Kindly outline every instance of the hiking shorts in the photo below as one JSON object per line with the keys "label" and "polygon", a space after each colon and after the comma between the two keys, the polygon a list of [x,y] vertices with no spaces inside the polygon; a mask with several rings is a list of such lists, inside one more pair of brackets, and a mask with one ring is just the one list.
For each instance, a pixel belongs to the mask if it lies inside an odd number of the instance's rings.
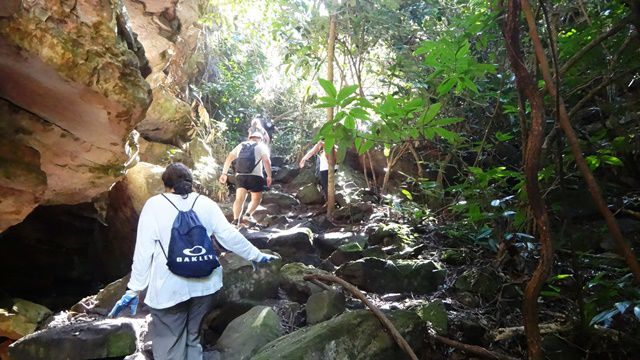
{"label": "hiking shorts", "polygon": [[237,185],[238,188],[243,188],[250,192],[262,192],[266,190],[266,180],[262,176],[254,175],[250,175],[236,175]]}

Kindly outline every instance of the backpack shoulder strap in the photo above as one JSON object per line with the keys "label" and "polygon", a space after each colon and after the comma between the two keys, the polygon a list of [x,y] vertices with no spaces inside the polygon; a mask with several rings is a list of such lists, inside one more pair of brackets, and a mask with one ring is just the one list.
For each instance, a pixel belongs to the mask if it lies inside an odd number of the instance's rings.
{"label": "backpack shoulder strap", "polygon": [[176,210],[181,211],[173,202],[172,203],[170,199],[169,201],[169,199],[165,194],[161,194],[164,198],[172,204],[175,209],[176,207]]}
{"label": "backpack shoulder strap", "polygon": [[196,198],[193,203],[190,209],[191,210],[193,210],[194,207],[196,202],[198,199],[200,195],[199,193],[196,197]]}

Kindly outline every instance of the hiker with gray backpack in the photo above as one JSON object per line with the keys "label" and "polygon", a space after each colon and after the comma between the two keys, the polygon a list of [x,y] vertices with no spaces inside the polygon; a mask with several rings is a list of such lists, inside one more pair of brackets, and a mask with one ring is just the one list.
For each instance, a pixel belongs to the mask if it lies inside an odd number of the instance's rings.
{"label": "hiker with gray backpack", "polygon": [[131,315],[135,315],[139,301],[139,294],[146,289],[145,303],[150,307],[151,317],[150,329],[153,357],[157,360],[202,360],[203,352],[200,342],[200,328],[203,318],[211,309],[214,302],[214,294],[222,288],[222,270],[211,239],[212,234],[227,249],[248,260],[258,263],[270,262],[277,257],[257,250],[233,225],[229,224],[218,205],[211,199],[192,191],[192,176],[190,170],[180,162],[168,165],[161,177],[167,192],[149,198],[140,213],[131,274],[127,291],[109,313],[109,317],[115,317],[127,307]]}
{"label": "hiker with gray backpack", "polygon": [[[228,178],[227,173],[231,165],[232,161],[236,161],[235,167],[236,175],[236,195],[233,207],[233,223],[236,225],[241,225],[244,212],[243,206],[249,193],[251,194],[251,200],[246,212],[249,216],[248,221],[253,223],[257,223],[253,217],[253,213],[262,201],[262,192],[267,190],[271,186],[272,178],[270,157],[269,150],[262,140],[263,135],[260,131],[249,134],[249,140],[238,144],[228,155],[223,166],[222,173],[219,179],[220,183],[225,184]],[[266,175],[266,180],[263,174],[263,168]]]}

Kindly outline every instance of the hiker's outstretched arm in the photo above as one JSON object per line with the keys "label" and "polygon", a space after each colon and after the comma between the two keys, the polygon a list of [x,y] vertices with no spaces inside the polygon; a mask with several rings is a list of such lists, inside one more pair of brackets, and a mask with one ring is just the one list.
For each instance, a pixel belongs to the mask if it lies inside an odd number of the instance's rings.
{"label": "hiker's outstretched arm", "polygon": [[305,154],[302,159],[301,159],[299,164],[300,168],[303,168],[306,161],[314,155],[318,153],[322,147],[322,142],[319,142]]}
{"label": "hiker's outstretched arm", "polygon": [[217,204],[214,204],[213,211],[213,234],[223,247],[250,261],[260,258],[261,252],[240,233],[237,228],[230,224],[227,220]]}
{"label": "hiker's outstretched arm", "polygon": [[227,174],[229,170],[232,161],[236,159],[238,157],[237,156],[233,150],[232,152],[230,152],[226,158],[219,180],[219,182],[224,183],[226,183],[227,179]]}

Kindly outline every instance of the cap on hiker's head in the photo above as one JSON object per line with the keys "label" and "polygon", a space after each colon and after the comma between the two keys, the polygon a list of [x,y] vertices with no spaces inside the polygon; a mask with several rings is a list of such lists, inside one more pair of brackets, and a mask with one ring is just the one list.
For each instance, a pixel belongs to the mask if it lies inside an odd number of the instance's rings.
{"label": "cap on hiker's head", "polygon": [[262,134],[259,132],[254,132],[248,137],[252,138],[250,137],[256,137],[262,139]]}

